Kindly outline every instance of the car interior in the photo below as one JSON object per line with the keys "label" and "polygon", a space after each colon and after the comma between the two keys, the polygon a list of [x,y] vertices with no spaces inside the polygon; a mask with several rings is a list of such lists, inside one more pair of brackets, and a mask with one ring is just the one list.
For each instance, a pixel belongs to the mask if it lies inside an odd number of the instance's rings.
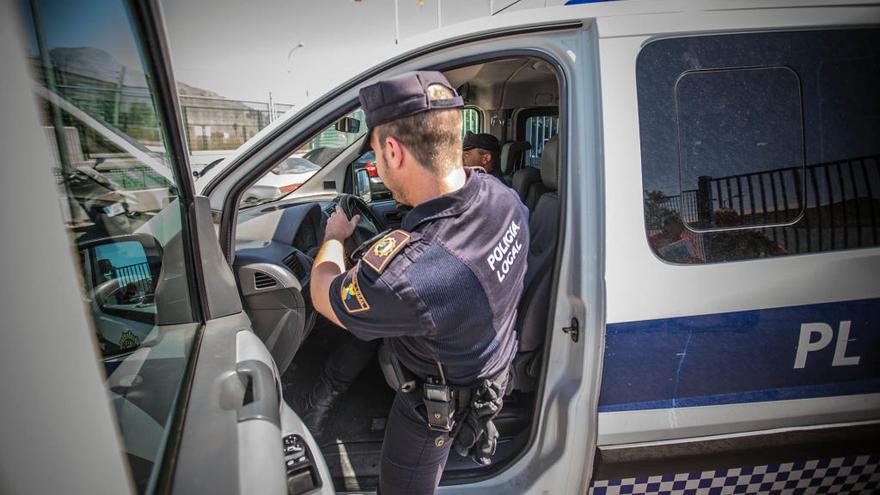
{"label": "car interior", "polygon": [[[470,128],[494,135],[502,145],[495,162],[506,185],[514,189],[529,209],[531,242],[524,292],[518,310],[519,349],[512,368],[512,381],[504,407],[496,422],[500,433],[498,449],[491,465],[485,467],[451,453],[442,483],[455,484],[489,476],[510,464],[531,441],[536,407],[539,401],[553,277],[561,207],[558,189],[560,173],[559,149],[560,79],[553,64],[537,56],[517,56],[489,60],[448,69],[443,72],[465,99]],[[287,402],[295,405],[295,395],[311,388],[332,351],[350,336],[316,313],[309,299],[309,272],[322,240],[324,223],[338,203],[349,216],[359,212],[361,220],[347,248],[349,253],[399,224],[407,209],[395,203],[370,169],[372,151],[362,156],[357,153],[365,130],[347,121],[344,130],[357,132],[325,145],[339,155],[334,159],[321,159],[321,166],[347,167],[344,194],[324,200],[294,194],[268,202],[246,206],[239,211],[235,229],[235,253],[233,266],[244,305],[256,332],[270,350],[283,377],[282,389]],[[322,437],[317,439],[339,491],[376,489],[385,420],[394,397],[375,359],[333,409]],[[312,139],[310,149],[299,148],[294,154],[319,156],[321,139]],[[344,118],[361,115],[357,109]]]}

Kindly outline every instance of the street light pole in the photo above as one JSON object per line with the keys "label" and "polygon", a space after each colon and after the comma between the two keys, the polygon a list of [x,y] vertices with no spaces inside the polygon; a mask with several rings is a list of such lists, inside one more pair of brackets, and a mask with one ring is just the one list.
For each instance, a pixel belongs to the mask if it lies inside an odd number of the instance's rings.
{"label": "street light pole", "polygon": [[287,55],[288,69],[288,73],[292,72],[291,71],[290,67],[290,63],[292,55],[296,50],[304,47],[305,46],[303,42],[299,42],[299,43],[290,49]]}
{"label": "street light pole", "polygon": [[399,30],[399,11],[398,0],[394,0],[394,8],[395,30],[395,44],[399,44],[400,35]]}

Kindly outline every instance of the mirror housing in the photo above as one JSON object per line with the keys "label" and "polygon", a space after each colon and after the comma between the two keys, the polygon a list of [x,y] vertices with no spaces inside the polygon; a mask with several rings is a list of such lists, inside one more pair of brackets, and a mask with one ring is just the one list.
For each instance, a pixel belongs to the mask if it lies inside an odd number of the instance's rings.
{"label": "mirror housing", "polygon": [[334,127],[335,130],[340,132],[352,134],[356,134],[359,132],[361,123],[360,121],[352,117],[344,117],[335,122]]}
{"label": "mirror housing", "polygon": [[367,170],[363,168],[356,171],[356,175],[355,188],[356,186],[355,194],[366,202],[370,202],[372,193],[371,190],[371,184]]}
{"label": "mirror housing", "polygon": [[121,311],[128,305],[138,305],[153,304],[162,260],[162,247],[156,239],[147,234],[133,234],[89,240],[78,245],[83,266],[83,272],[90,295],[99,307],[116,307]]}

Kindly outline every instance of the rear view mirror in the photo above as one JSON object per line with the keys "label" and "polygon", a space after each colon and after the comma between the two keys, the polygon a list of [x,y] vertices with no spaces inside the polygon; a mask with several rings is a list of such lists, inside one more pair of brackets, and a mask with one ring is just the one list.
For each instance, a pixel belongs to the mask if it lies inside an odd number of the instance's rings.
{"label": "rear view mirror", "polygon": [[335,130],[345,133],[356,134],[360,131],[360,121],[352,117],[343,117],[337,121],[334,125]]}

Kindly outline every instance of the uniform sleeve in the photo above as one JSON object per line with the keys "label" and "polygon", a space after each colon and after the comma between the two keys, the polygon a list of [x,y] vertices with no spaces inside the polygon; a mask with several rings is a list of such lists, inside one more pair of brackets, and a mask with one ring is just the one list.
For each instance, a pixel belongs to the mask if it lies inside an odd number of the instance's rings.
{"label": "uniform sleeve", "polygon": [[330,304],[337,318],[352,334],[363,340],[372,340],[377,338],[426,335],[427,330],[418,301],[412,300],[412,294],[399,284],[395,289],[375,271],[359,262],[351,270],[336,277],[330,285]]}

